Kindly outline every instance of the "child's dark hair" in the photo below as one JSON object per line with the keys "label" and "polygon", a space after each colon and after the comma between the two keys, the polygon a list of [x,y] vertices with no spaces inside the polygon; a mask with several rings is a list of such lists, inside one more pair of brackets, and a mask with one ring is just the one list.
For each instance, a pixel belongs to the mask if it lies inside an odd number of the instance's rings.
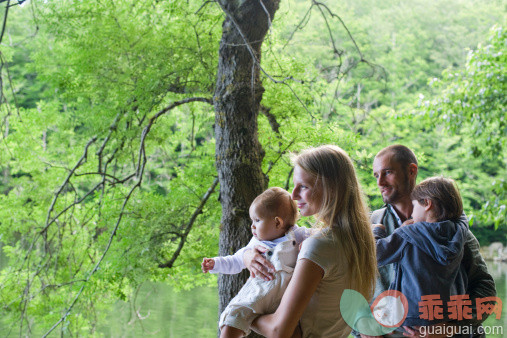
{"label": "child's dark hair", "polygon": [[427,205],[427,200],[432,200],[434,215],[437,221],[451,220],[455,220],[459,219],[463,212],[463,207],[460,193],[454,180],[446,178],[439,176],[441,177],[432,177],[424,180],[415,187],[411,195],[411,200],[417,200],[422,205]]}
{"label": "child's dark hair", "polygon": [[296,202],[292,200],[290,194],[284,189],[277,187],[273,187],[268,189],[254,199],[252,205],[256,204],[259,207],[261,207],[266,216],[282,218],[287,230],[294,225],[299,217],[299,214]]}

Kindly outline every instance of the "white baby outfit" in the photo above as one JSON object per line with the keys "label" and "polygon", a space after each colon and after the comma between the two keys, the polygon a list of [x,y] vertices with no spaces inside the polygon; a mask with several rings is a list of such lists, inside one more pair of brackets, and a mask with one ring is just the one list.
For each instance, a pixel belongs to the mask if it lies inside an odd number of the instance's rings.
{"label": "white baby outfit", "polygon": [[[243,254],[246,249],[252,249],[257,245],[261,245],[269,249],[273,248],[278,244],[288,240],[288,236],[284,236],[271,241],[262,241],[254,237],[250,241],[246,246],[238,250],[235,254],[227,256],[215,257],[212,259],[215,261],[214,268],[208,272],[212,273],[235,274],[239,273],[246,268],[243,261]],[[304,239],[308,238],[312,233],[311,229],[295,225],[289,229],[288,233],[293,233],[295,239],[298,244],[302,243]]]}
{"label": "white baby outfit", "polygon": [[220,316],[219,327],[221,328],[225,325],[237,328],[243,331],[247,336],[250,332],[250,328],[251,324],[255,318],[263,314],[273,313],[277,308],[292,276],[296,263],[299,250],[299,245],[305,237],[310,235],[309,229],[303,228],[295,227],[283,237],[285,240],[277,243],[273,249],[261,242],[265,246],[270,250],[264,255],[273,265],[275,270],[274,277],[271,281],[266,281],[259,277],[253,278],[249,278],[237,295],[233,298]]}

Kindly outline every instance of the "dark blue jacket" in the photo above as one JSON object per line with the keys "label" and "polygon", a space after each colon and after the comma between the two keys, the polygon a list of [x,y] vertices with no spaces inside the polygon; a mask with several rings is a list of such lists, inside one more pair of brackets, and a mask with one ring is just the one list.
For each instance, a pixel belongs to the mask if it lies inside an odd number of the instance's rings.
{"label": "dark blue jacket", "polygon": [[[379,267],[394,262],[395,277],[389,288],[400,291],[407,297],[409,308],[408,314],[403,325],[409,326],[430,325],[448,320],[447,305],[451,295],[462,295],[466,293],[467,283],[466,273],[461,263],[467,228],[465,224],[444,221],[435,223],[420,222],[398,228],[390,236],[386,237],[386,231],[380,228],[375,228],[374,233],[377,244],[377,259]],[[420,318],[419,303],[422,295],[434,295],[435,293],[441,296],[444,319],[431,321]]]}

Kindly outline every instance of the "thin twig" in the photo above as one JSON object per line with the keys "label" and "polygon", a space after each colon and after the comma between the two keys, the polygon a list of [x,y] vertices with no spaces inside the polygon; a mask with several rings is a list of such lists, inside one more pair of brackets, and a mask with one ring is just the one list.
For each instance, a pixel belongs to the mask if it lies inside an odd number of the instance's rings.
{"label": "thin twig", "polygon": [[86,145],[83,154],[76,164],[73,169],[72,168],[63,183],[55,194],[54,198],[48,211],[46,221],[46,225],[41,231],[42,234],[45,233],[52,222],[50,222],[51,214],[55,206],[57,200],[59,196],[65,187],[69,182],[71,178],[75,172],[81,165],[85,163],[87,158],[88,148],[97,140],[97,136],[93,136],[90,141]]}
{"label": "thin twig", "polygon": [[219,182],[219,178],[215,178],[212,184],[202,198],[200,203],[185,226],[185,231],[182,235],[177,250],[173,254],[172,258],[166,263],[159,264],[159,268],[171,268],[178,257],[183,247],[193,225],[199,214],[201,214],[204,207],[210,196],[211,196]]}
{"label": "thin twig", "polygon": [[281,158],[294,143],[296,139],[297,138],[293,138],[285,148],[283,151],[279,152],[277,159],[269,165],[268,169],[265,174],[267,176],[271,170]]}
{"label": "thin twig", "polygon": [[2,26],[2,30],[0,34],[0,44],[2,43],[4,34],[5,32],[8,15],[9,7],[10,9],[9,3],[10,5],[10,0],[7,0],[7,2],[5,10],[4,18]]}
{"label": "thin twig", "polygon": [[284,81],[279,81],[275,79],[268,73],[264,70],[255,54],[255,52],[244,34],[241,29],[239,25],[231,13],[220,3],[221,8],[225,13],[231,20],[243,40],[248,51],[251,56],[254,63],[259,69],[268,79],[277,84],[282,84],[288,87],[294,96],[299,102],[309,115],[314,119],[315,118],[308,108],[300,98],[291,86]]}
{"label": "thin twig", "polygon": [[[149,119],[147,126],[143,129],[141,137],[141,143],[139,148],[138,169],[140,166],[141,159],[147,160],[145,155],[144,146],[145,140],[153,125],[160,116],[164,114],[178,106],[188,103],[193,102],[204,102],[209,104],[213,104],[212,99],[200,97],[193,97],[177,101],[173,103],[167,107],[162,109]],[[136,172],[137,177],[139,177],[140,173]]]}
{"label": "thin twig", "polygon": [[305,14],[303,18],[298,24],[295,29],[294,29],[284,45],[282,47],[282,51],[287,46],[292,39],[296,32],[298,30],[302,29],[308,23],[311,16],[312,9],[313,9],[314,4],[313,1],[311,5]]}

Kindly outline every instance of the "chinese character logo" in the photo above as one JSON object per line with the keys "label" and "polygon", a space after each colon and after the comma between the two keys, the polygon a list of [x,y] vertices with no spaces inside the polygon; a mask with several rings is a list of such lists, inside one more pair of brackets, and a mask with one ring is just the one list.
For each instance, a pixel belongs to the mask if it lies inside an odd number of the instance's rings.
{"label": "chinese character logo", "polygon": [[[362,334],[370,336],[385,336],[404,324],[409,310],[408,301],[404,294],[396,290],[388,290],[380,294],[375,300],[370,307],[367,301],[359,292],[347,288],[343,293],[340,302],[340,310],[343,319],[352,329]],[[451,295],[445,303],[437,293],[431,295],[422,295],[420,301],[413,306],[419,305],[419,318],[425,320],[429,323],[450,320],[462,321],[473,319],[472,301],[469,295]],[[475,298],[478,320],[482,319],[484,314],[489,315],[495,313],[495,318],[499,320],[502,312],[502,300],[498,297]]]}

